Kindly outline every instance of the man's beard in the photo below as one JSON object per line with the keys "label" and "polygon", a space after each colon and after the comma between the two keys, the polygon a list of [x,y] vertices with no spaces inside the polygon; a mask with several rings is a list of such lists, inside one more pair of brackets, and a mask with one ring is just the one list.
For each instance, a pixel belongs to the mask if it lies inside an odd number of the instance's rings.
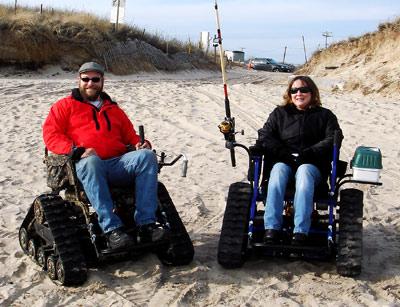
{"label": "man's beard", "polygon": [[86,100],[90,101],[94,101],[97,100],[102,90],[102,88],[90,88],[86,89],[82,87],[79,88],[81,96]]}

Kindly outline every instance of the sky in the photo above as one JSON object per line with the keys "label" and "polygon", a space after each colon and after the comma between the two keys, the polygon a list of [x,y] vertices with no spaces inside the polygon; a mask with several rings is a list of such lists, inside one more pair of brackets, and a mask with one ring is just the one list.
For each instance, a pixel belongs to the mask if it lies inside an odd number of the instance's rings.
{"label": "sky", "polygon": [[[285,63],[302,64],[310,58],[313,52],[332,43],[359,36],[376,30],[379,24],[393,20],[400,16],[400,0],[248,0],[219,0],[218,4],[224,50],[241,50],[245,52],[245,58],[258,57],[270,57],[282,62],[286,46]],[[216,0],[125,0],[125,24],[134,25],[167,38],[176,38],[180,40],[196,42],[200,41],[200,32],[205,31],[209,32],[212,38],[215,34],[217,29],[214,5]],[[113,0],[0,0],[0,4],[13,5],[28,6],[49,8],[49,7],[94,13],[101,17],[109,19]],[[323,36],[327,31],[330,37]],[[303,36],[304,40],[305,52],[303,45]]]}

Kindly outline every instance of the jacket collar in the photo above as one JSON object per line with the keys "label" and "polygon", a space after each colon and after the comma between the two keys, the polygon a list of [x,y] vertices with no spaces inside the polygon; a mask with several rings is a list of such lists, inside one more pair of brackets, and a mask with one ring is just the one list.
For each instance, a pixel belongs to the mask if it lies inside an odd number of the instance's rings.
{"label": "jacket collar", "polygon": [[[76,100],[81,101],[79,102],[84,102],[84,100],[80,93],[79,89],[78,88],[74,88],[71,93],[72,97]],[[117,104],[117,103],[113,101],[107,93],[103,92],[100,93],[100,98],[104,101],[108,101],[112,104]]]}
{"label": "jacket collar", "polygon": [[301,114],[306,112],[308,113],[312,113],[316,112],[320,110],[320,107],[318,106],[314,106],[310,107],[305,110],[301,110],[297,109],[295,105],[292,103],[291,103],[284,106],[288,112],[292,113],[293,114]]}

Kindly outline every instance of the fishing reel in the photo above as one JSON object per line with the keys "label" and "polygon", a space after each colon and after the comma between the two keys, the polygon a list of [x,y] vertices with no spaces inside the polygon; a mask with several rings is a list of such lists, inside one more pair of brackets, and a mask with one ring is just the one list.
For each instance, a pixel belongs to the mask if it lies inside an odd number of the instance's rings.
{"label": "fishing reel", "polygon": [[235,140],[235,134],[239,133],[242,135],[244,135],[244,130],[242,130],[239,132],[235,132],[235,125],[234,118],[231,119],[222,121],[218,126],[219,129],[222,134],[224,134],[225,140],[228,141],[234,142]]}
{"label": "fishing reel", "polygon": [[231,120],[223,120],[218,126],[219,129],[221,133],[223,133],[225,137],[225,139],[227,139],[227,135],[234,133],[234,122]]}

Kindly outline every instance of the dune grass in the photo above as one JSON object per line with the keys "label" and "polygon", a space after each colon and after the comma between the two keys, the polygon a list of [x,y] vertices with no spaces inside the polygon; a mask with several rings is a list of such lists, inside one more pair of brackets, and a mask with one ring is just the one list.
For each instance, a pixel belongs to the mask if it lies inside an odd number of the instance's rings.
{"label": "dune grass", "polygon": [[[70,10],[60,10],[48,8],[41,11],[40,7],[18,7],[16,13],[13,6],[0,5],[0,34],[2,41],[0,48],[0,64],[19,64],[33,68],[48,64],[59,63],[61,58],[68,62],[75,57],[83,60],[87,58],[96,58],[99,54],[98,49],[95,53],[93,50],[112,46],[116,44],[122,44],[130,40],[138,40],[146,43],[166,54],[171,55],[182,52],[191,52],[201,54],[200,48],[189,41],[185,43],[174,38],[170,39],[156,33],[151,33],[134,25],[120,25],[116,32],[114,26],[107,19],[98,17],[94,15]],[[65,56],[70,59],[65,60]]]}

